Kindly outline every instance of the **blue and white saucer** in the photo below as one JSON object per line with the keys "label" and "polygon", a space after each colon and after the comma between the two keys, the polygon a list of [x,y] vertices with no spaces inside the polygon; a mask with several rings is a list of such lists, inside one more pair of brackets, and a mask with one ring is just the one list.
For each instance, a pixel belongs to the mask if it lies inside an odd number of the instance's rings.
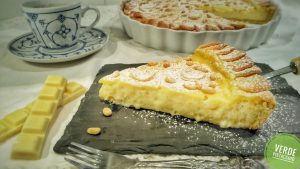
{"label": "blue and white saucer", "polygon": [[108,39],[108,35],[101,30],[93,28],[89,31],[85,32],[84,34],[80,36],[79,41],[72,50],[64,52],[59,52],[59,51],[55,53],[51,52],[51,53],[46,50],[40,45],[38,41],[35,37],[33,33],[28,33],[18,37],[11,41],[8,46],[9,51],[13,54],[18,58],[26,61],[40,63],[51,63],[64,62],[82,58],[91,54],[99,50],[107,43]]}

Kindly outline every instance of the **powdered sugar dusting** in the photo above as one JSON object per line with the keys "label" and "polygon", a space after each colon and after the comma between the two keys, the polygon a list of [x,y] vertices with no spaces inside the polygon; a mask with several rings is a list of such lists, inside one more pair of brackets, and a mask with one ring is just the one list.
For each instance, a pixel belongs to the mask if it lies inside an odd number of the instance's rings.
{"label": "powdered sugar dusting", "polygon": [[[107,76],[103,78],[104,80],[113,81],[117,79],[123,82],[129,83],[138,86],[166,87],[169,88],[185,92],[202,92],[202,91],[207,93],[206,86],[208,86],[214,90],[214,88],[218,88],[218,84],[214,81],[215,79],[210,77],[217,76],[209,67],[203,64],[197,62],[189,61],[179,58],[174,61],[164,61],[157,63],[152,63],[135,68],[129,68]],[[120,74],[117,77],[116,74]],[[208,85],[213,84],[215,85]],[[168,66],[165,65],[168,64]]]}
{"label": "powdered sugar dusting", "polygon": [[[299,126],[299,117],[296,116],[297,112],[300,108],[298,104],[300,100],[299,94],[294,96],[292,96],[284,90],[291,88],[286,85],[283,85],[282,79],[278,78],[272,80],[272,86],[280,86],[280,88],[274,88],[273,94],[274,93],[278,103],[276,108],[265,124],[260,129],[256,130],[234,129],[224,129],[212,124],[204,122],[197,122],[193,120],[179,116],[172,116],[168,114],[149,110],[136,110],[132,109],[131,113],[122,114],[129,119],[135,119],[153,130],[154,135],[156,129],[162,128],[166,129],[165,136],[167,138],[180,138],[184,137],[186,142],[193,144],[197,147],[202,145],[208,146],[212,148],[216,148],[223,153],[241,155],[258,155],[263,153],[265,145],[270,138],[280,132],[293,132],[295,126]],[[183,149],[189,149],[189,147],[180,147]],[[210,143],[206,143],[208,139]]]}
{"label": "powdered sugar dusting", "polygon": [[[166,136],[164,137],[171,138],[182,137],[182,133],[185,133],[186,141],[199,145],[208,143],[203,142],[203,138],[209,138],[210,140],[209,146],[213,147],[217,147],[222,151],[231,154],[253,155],[262,154],[266,143],[270,138],[279,132],[288,132],[285,123],[293,125],[300,124],[295,117],[296,111],[300,107],[294,102],[300,101],[299,97],[291,100],[289,95],[278,94],[276,97],[278,104],[276,109],[266,123],[259,129],[255,131],[240,129],[223,129],[213,124],[202,122],[197,122],[193,120],[179,116],[172,116],[165,113],[161,113],[149,110],[133,110],[131,114],[126,114],[125,117],[137,119],[137,121],[141,121],[150,128],[167,128]],[[296,106],[297,108],[292,108]]]}

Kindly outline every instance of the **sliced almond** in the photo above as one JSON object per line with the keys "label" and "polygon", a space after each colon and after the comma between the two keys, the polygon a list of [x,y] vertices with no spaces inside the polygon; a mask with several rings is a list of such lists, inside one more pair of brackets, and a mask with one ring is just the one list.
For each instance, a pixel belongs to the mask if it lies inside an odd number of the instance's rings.
{"label": "sliced almond", "polygon": [[[228,45],[224,44],[221,43],[221,44],[214,45],[206,47],[206,49],[211,50],[219,50],[223,49]],[[219,29],[219,28],[218,27],[218,29]]]}
{"label": "sliced almond", "polygon": [[186,65],[191,66],[194,64],[193,61],[186,61]]}
{"label": "sliced almond", "polygon": [[196,20],[200,18],[202,14],[200,11],[196,10],[193,10],[189,12],[188,17],[189,18],[193,20]]}
{"label": "sliced almond", "polygon": [[236,61],[232,62],[227,62],[227,64],[231,65],[233,70],[237,72],[250,68],[253,66],[254,66],[254,62],[247,56],[244,57]]}
{"label": "sliced almond", "polygon": [[218,79],[217,78],[218,76],[214,73],[210,73],[209,76],[210,80],[214,81]]}
{"label": "sliced almond", "polygon": [[166,82],[169,83],[176,83],[176,80],[174,78],[167,76],[165,79]]}
{"label": "sliced almond", "polygon": [[200,87],[196,84],[186,83],[187,84],[183,84],[183,87],[189,90],[198,90],[199,88]]}
{"label": "sliced almond", "polygon": [[201,86],[201,90],[205,93],[209,94],[213,94],[216,93],[216,89],[206,85],[202,85],[204,86]]}
{"label": "sliced almond", "polygon": [[190,57],[185,57],[184,60],[188,61],[192,61],[192,58]]}
{"label": "sliced almond", "polygon": [[164,68],[166,68],[170,67],[170,63],[168,62],[164,62],[163,65]]}
{"label": "sliced almond", "polygon": [[205,44],[200,46],[199,48],[207,48],[213,46],[215,46],[221,44],[220,42],[213,42],[211,43]]}
{"label": "sliced almond", "polygon": [[181,79],[185,80],[186,81],[194,81],[199,80],[205,77],[205,74],[203,72],[197,71],[193,69],[191,69],[189,70],[183,71],[181,74]]}
{"label": "sliced almond", "polygon": [[217,83],[213,81],[210,81],[208,85],[209,87],[214,88],[217,86]]}
{"label": "sliced almond", "polygon": [[252,93],[256,93],[269,90],[271,89],[271,83],[262,76],[258,75],[254,75],[249,77],[244,77],[236,78],[236,81],[237,85],[241,90]]}
{"label": "sliced almond", "polygon": [[237,50],[233,50],[232,52],[225,55],[219,55],[219,58],[224,61],[228,62],[232,62],[240,59],[244,57],[245,55],[246,57],[246,53],[242,51]]}
{"label": "sliced almond", "polygon": [[235,72],[235,76],[238,77],[246,77],[261,73],[262,72],[260,68],[255,65],[247,69],[237,72]]}
{"label": "sliced almond", "polygon": [[226,55],[230,53],[234,50],[234,48],[230,46],[225,47],[224,49],[215,51],[214,50],[215,54],[220,55]]}
{"label": "sliced almond", "polygon": [[157,62],[148,62],[147,65],[150,66],[154,66],[158,64]]}
{"label": "sliced almond", "polygon": [[138,81],[146,82],[151,80],[154,79],[156,72],[155,72],[152,70],[144,70],[134,69],[131,71],[129,76],[134,79]]}
{"label": "sliced almond", "polygon": [[116,70],[118,71],[114,71],[112,75],[112,77],[116,78],[120,76],[120,71]]}
{"label": "sliced almond", "polygon": [[200,71],[205,72],[209,72],[209,68],[207,66],[203,65],[197,65],[193,67],[194,69]]}

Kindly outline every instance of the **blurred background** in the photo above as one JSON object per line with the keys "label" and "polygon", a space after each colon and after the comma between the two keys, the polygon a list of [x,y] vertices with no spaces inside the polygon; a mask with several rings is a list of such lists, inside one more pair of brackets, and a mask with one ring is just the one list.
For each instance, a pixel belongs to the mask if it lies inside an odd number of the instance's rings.
{"label": "blurred background", "polygon": [[[20,7],[23,2],[32,1],[34,0],[0,0],[1,5],[0,6],[0,19],[5,19],[20,15],[22,15],[21,11],[21,7]],[[89,6],[96,5],[106,5],[117,4],[122,0],[81,0],[82,4],[85,5],[91,5]]]}

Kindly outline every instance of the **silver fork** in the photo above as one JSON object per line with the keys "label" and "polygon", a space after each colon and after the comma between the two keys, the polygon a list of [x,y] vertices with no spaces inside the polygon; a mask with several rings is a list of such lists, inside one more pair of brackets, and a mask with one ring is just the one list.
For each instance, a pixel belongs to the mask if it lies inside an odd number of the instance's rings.
{"label": "silver fork", "polygon": [[241,158],[230,158],[229,160],[216,162],[215,161],[201,160],[190,159],[176,160],[152,161],[142,161],[130,159],[122,155],[114,153],[104,151],[100,150],[77,143],[71,142],[70,146],[68,146],[67,157],[66,155],[65,160],[76,166],[77,168],[82,169],[126,169],[149,168],[165,168],[192,169],[197,169],[201,168],[219,169],[233,169],[239,168],[244,169],[249,168],[253,168],[264,169],[263,165],[251,159],[241,160]]}

